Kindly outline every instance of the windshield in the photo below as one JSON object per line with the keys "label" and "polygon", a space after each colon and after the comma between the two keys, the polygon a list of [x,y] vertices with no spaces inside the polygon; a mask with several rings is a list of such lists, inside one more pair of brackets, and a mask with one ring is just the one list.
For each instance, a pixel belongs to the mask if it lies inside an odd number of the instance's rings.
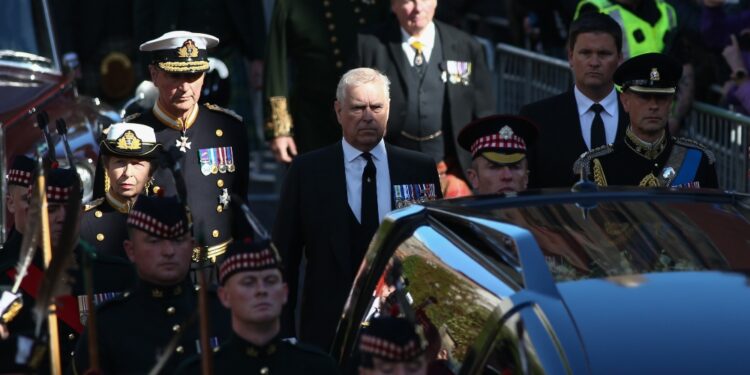
{"label": "windshield", "polygon": [[47,14],[46,4],[41,0],[0,0],[2,4],[0,10],[0,65],[13,66],[42,71],[47,70],[60,71],[55,55]]}
{"label": "windshield", "polygon": [[723,270],[750,273],[750,211],[746,206],[729,204],[703,203],[608,202],[599,204],[584,216],[582,209],[573,204],[563,204],[532,207],[518,207],[492,211],[494,217],[530,230],[542,250],[554,277],[558,281],[659,272],[699,270]]}

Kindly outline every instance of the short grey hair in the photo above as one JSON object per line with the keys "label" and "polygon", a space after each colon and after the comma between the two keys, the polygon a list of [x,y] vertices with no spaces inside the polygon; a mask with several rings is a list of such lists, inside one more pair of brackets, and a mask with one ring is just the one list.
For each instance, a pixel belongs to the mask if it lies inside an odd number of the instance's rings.
{"label": "short grey hair", "polygon": [[337,85],[336,96],[337,101],[342,102],[346,97],[346,92],[347,88],[360,86],[369,83],[379,81],[383,84],[384,92],[386,99],[390,99],[390,91],[389,89],[390,81],[387,76],[375,69],[369,68],[356,68],[346,72],[342,77]]}

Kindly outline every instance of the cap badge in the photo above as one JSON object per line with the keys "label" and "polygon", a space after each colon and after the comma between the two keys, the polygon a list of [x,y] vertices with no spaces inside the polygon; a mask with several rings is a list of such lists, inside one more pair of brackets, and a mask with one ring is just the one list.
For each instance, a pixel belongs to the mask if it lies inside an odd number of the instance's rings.
{"label": "cap badge", "polygon": [[191,58],[198,57],[198,49],[192,40],[188,39],[188,40],[184,42],[183,46],[178,49],[177,52],[178,57],[183,58]]}
{"label": "cap badge", "polygon": [[659,81],[660,79],[660,75],[657,69],[658,68],[652,68],[650,75],[650,77],[649,77],[651,81]]}
{"label": "cap badge", "polygon": [[506,140],[511,138],[514,134],[513,130],[508,126],[506,125],[500,129],[499,134],[502,138],[506,139]]}
{"label": "cap badge", "polygon": [[117,140],[116,148],[123,150],[141,150],[141,141],[135,134],[132,130],[128,130],[122,134]]}

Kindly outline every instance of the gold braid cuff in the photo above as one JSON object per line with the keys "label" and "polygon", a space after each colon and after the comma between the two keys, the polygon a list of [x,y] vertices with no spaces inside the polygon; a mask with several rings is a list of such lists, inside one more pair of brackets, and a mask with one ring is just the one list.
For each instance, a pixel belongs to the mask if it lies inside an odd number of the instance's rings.
{"label": "gold braid cuff", "polygon": [[[206,247],[205,249],[200,247],[194,247],[192,255],[192,261],[198,263],[202,263],[206,262],[210,260],[212,264],[215,263],[217,257],[225,253],[228,247],[232,242],[232,239],[223,242],[216,245]],[[202,251],[205,251],[205,256],[201,256]]]}
{"label": "gold braid cuff", "polygon": [[599,186],[608,186],[607,182],[603,169],[602,165],[598,158],[593,160],[594,168],[593,167],[593,172],[594,182]]}
{"label": "gold braid cuff", "polygon": [[287,98],[282,96],[270,97],[271,113],[271,118],[266,123],[266,133],[269,138],[275,138],[285,136],[292,136],[292,118],[288,110]]}

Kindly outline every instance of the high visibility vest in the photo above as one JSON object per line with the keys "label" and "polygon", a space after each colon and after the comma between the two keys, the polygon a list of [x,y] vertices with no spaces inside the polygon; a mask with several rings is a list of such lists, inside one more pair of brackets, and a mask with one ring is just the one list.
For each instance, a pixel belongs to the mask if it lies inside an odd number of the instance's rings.
{"label": "high visibility vest", "polygon": [[666,46],[665,39],[667,33],[677,25],[677,17],[674,8],[663,0],[654,0],[660,14],[659,20],[653,26],[645,21],[626,8],[609,0],[583,0],[577,6],[574,19],[579,17],[581,8],[585,5],[592,5],[598,8],[600,12],[609,15],[622,27],[624,39],[622,51],[624,59],[651,52],[664,52]]}

